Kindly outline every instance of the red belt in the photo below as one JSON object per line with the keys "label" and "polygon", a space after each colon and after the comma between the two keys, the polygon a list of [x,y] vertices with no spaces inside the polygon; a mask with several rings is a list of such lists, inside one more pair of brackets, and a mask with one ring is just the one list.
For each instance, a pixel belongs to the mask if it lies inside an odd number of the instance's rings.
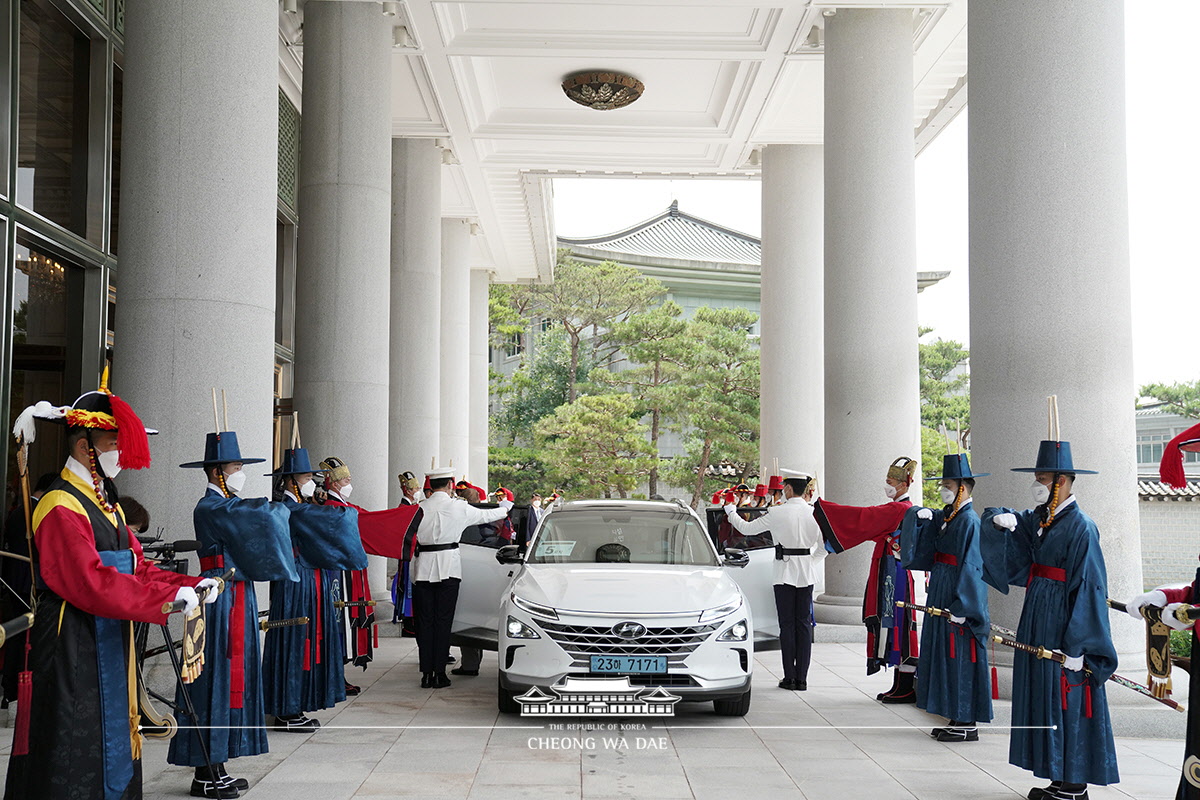
{"label": "red belt", "polygon": [[[245,654],[245,587],[239,592],[237,583],[231,583],[228,588],[232,595],[233,601],[230,608],[228,657],[230,661],[230,709],[239,709],[244,707]],[[200,557],[201,571],[223,570],[225,566],[223,554]]]}
{"label": "red belt", "polygon": [[957,566],[958,562],[955,555],[938,551],[939,552],[935,552],[934,561],[938,563],[946,564],[952,566]]}
{"label": "red belt", "polygon": [[1032,580],[1036,577],[1046,578],[1052,580],[1066,583],[1066,573],[1064,569],[1045,565],[1037,563],[1033,563],[1031,567],[1029,578],[1027,582],[1027,586],[1032,583]]}

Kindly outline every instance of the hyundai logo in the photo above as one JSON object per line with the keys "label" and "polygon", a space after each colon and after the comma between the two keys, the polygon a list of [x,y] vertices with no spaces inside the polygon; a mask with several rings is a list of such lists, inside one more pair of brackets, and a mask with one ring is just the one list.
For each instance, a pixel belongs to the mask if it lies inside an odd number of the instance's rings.
{"label": "hyundai logo", "polygon": [[634,639],[639,638],[646,634],[647,630],[645,626],[639,623],[630,621],[626,621],[613,626],[612,633],[616,636],[623,639]]}

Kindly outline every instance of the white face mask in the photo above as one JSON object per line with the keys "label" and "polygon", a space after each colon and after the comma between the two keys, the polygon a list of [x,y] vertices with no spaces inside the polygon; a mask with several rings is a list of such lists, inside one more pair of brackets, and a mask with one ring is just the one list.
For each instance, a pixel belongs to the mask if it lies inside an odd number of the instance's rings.
{"label": "white face mask", "polygon": [[530,505],[534,508],[540,509],[542,504],[542,500],[532,500]]}
{"label": "white face mask", "polygon": [[422,502],[426,497],[423,491],[417,490],[414,494],[413,500],[416,502]]}
{"label": "white face mask", "polygon": [[341,488],[338,492],[342,497],[344,499],[348,499],[350,496],[353,488],[351,484],[347,483],[346,485]]}
{"label": "white face mask", "polygon": [[314,495],[316,487],[315,481],[310,480],[299,487],[301,496],[305,498],[310,498]]}
{"label": "white face mask", "polygon": [[944,504],[949,505],[955,501],[957,493],[954,489],[943,487],[940,490],[940,496]]}
{"label": "white face mask", "polygon": [[1050,495],[1050,488],[1040,482],[1036,482],[1032,485],[1031,490],[1035,505],[1042,505],[1048,502]]}
{"label": "white face mask", "polygon": [[885,484],[885,489],[884,489],[886,496],[890,499],[894,499],[897,494],[897,488],[889,484]]}
{"label": "white face mask", "polygon": [[225,485],[229,492],[236,494],[240,492],[245,485],[246,475],[242,469],[238,471],[224,476]]}
{"label": "white face mask", "polygon": [[109,451],[97,454],[97,460],[105,476],[111,479],[115,478],[122,469],[118,464],[120,453],[118,449],[114,449]]}

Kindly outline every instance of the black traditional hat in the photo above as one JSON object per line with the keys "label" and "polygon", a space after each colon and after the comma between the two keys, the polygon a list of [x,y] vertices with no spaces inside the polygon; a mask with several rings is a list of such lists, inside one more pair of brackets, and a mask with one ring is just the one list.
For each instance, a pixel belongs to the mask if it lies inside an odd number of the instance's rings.
{"label": "black traditional hat", "polygon": [[943,455],[943,464],[942,475],[924,479],[928,481],[953,480],[960,480],[987,477],[990,473],[973,474],[970,466],[968,457],[965,453]]}
{"label": "black traditional hat", "polygon": [[297,448],[284,450],[282,462],[279,468],[266,475],[275,476],[308,473],[329,472],[325,469],[315,468],[311,465],[308,453],[306,448]]}
{"label": "black traditional hat", "polygon": [[1066,441],[1043,440],[1040,443],[1035,467],[1023,468],[1014,468],[1010,471],[1029,473],[1041,472],[1087,474],[1098,474],[1097,471],[1074,468],[1071,452],[1070,443]]}
{"label": "black traditional hat", "polygon": [[218,433],[206,433],[205,451],[203,460],[190,462],[178,465],[183,468],[198,468],[212,466],[223,463],[238,462],[245,464],[261,463],[266,460],[262,458],[245,458],[241,456],[236,431],[226,431]]}

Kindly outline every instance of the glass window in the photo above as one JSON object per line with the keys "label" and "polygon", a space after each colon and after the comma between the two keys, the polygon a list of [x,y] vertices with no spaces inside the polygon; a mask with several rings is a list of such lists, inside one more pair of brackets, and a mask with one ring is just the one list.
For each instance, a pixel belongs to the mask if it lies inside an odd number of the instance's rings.
{"label": "glass window", "polygon": [[295,293],[296,225],[281,220],[277,222],[276,316],[275,341],[277,345],[290,351],[294,348],[295,314]]}
{"label": "glass window", "polygon": [[81,236],[87,234],[90,65],[91,41],[47,0],[22,0],[20,17],[18,152],[16,198],[18,203]]}
{"label": "glass window", "polygon": [[0,2],[0,62],[3,66],[0,72],[4,77],[0,82],[0,196],[9,197],[8,181],[11,126],[11,118],[10,114],[11,102],[10,96],[11,84],[9,69],[11,48],[11,16],[8,3]]}
{"label": "glass window", "polygon": [[112,111],[112,147],[111,156],[110,237],[109,252],[116,254],[118,249],[120,178],[121,134],[123,99],[123,69],[114,63],[113,70]]}
{"label": "glass window", "polygon": [[716,566],[716,558],[701,526],[688,514],[635,512],[611,509],[558,512],[548,515],[535,541],[529,563],[615,563],[676,564]]}
{"label": "glass window", "polygon": [[[15,255],[12,307],[12,388],[10,412],[13,419],[27,406],[44,399],[56,405],[74,402],[79,376],[67,381],[68,363],[78,363],[82,337],[79,323],[85,271],[18,239]],[[40,424],[36,446],[30,452],[30,477],[33,482],[44,472],[57,470],[61,466],[65,444],[63,427]],[[14,475],[15,455],[10,452],[10,476]]]}

